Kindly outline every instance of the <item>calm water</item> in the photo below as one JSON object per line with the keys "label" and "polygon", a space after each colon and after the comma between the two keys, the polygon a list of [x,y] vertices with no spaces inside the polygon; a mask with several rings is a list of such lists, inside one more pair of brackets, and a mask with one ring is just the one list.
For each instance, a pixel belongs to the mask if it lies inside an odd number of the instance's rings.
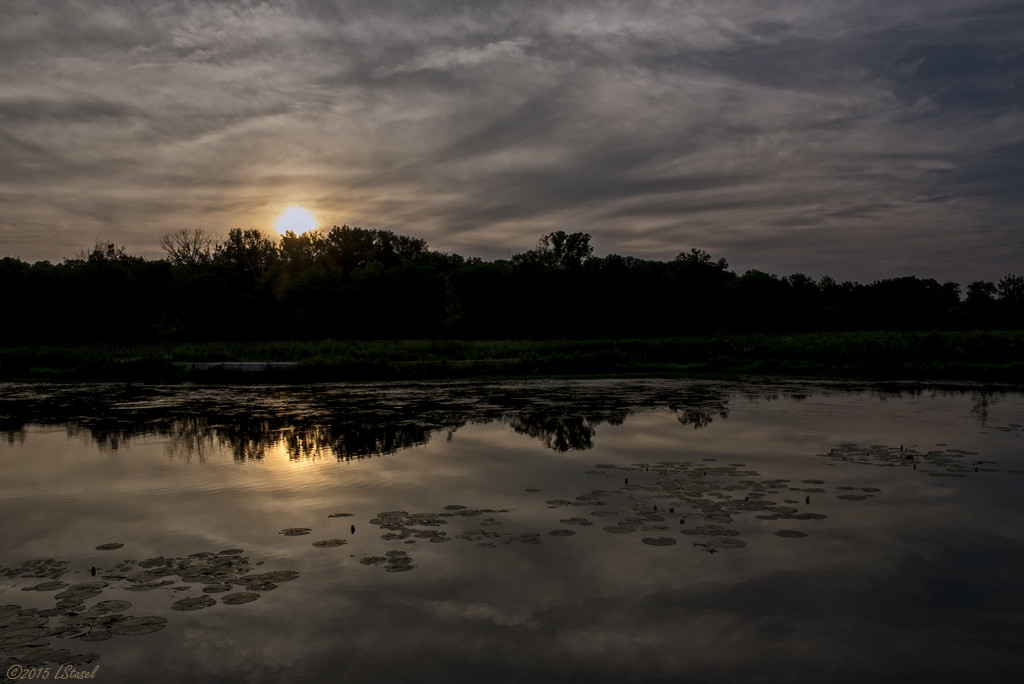
{"label": "calm water", "polygon": [[[979,389],[777,383],[606,380],[293,387],[0,386],[0,662],[56,668],[62,661],[105,682],[328,682],[425,681],[709,682],[1018,681],[1024,645],[1024,454],[1024,395]],[[143,622],[158,632],[126,634]]]}

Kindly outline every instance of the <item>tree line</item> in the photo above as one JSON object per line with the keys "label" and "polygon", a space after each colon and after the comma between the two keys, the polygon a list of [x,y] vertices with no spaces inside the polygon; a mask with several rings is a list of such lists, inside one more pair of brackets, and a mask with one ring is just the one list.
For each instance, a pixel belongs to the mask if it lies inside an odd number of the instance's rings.
{"label": "tree line", "polygon": [[336,226],[327,231],[283,235],[277,242],[256,229],[232,229],[225,240],[215,240],[198,228],[167,233],[160,241],[167,257],[153,261],[127,254],[124,248],[103,242],[55,265],[47,261],[29,263],[10,257],[0,260],[0,283],[10,310],[0,340],[4,345],[51,342],[140,342],[220,340],[439,338],[462,339],[522,339],[667,337],[709,333],[898,330],[1021,329],[1024,325],[1024,277],[1009,274],[996,281],[974,281],[962,293],[960,284],[910,276],[879,280],[866,284],[796,274],[781,276],[751,269],[741,274],[729,270],[728,262],[697,248],[682,252],[669,262],[616,255],[594,257],[589,234],[558,231],[542,236],[535,248],[495,262],[432,251],[424,240],[387,231]]}

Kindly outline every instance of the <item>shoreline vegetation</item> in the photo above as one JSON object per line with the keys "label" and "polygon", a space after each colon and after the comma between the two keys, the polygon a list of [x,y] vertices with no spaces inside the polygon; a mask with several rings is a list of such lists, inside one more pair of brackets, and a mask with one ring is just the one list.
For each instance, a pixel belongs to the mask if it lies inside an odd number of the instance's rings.
{"label": "shoreline vegetation", "polygon": [[346,340],[136,344],[0,346],[0,380],[74,382],[105,381],[159,383],[313,383],[331,381],[356,381],[587,376],[708,377],[771,376],[898,381],[968,381],[1011,386],[1024,385],[1024,331],[903,331],[899,332],[740,333],[642,339],[522,340]]}
{"label": "shoreline vegetation", "polygon": [[[0,330],[0,347],[64,344],[157,345],[215,341],[366,340],[548,340],[547,349],[559,349],[559,340],[593,340],[572,344],[570,367],[591,357],[615,357],[614,345],[601,340],[650,340],[625,357],[643,366],[650,351],[658,358],[653,363],[708,365],[706,356],[687,353],[711,338],[713,358],[724,345],[729,368],[757,361],[737,357],[736,345],[720,335],[776,334],[805,333],[1024,330],[1024,276],[1007,274],[998,280],[977,280],[966,285],[908,276],[858,283],[796,273],[782,276],[753,269],[740,273],[729,270],[728,262],[697,248],[682,252],[669,262],[618,255],[594,256],[589,234],[558,231],[540,237],[536,248],[493,261],[430,250],[424,240],[385,231],[342,227],[296,235],[288,232],[277,241],[255,229],[234,229],[219,243],[199,229],[171,232],[161,241],[168,258],[149,260],[127,254],[124,247],[103,243],[62,263],[27,263],[13,257],[0,258],[0,289],[11,304],[8,319]],[[515,343],[512,351],[439,355],[445,360],[533,358],[534,345]],[[396,343],[365,347],[371,366]],[[686,353],[657,356],[667,344]],[[347,364],[353,349],[335,346]],[[417,352],[407,361],[430,362]],[[665,340],[698,339],[697,343],[659,342]],[[846,355],[843,363],[860,364],[854,355]]]}
{"label": "shoreline vegetation", "polygon": [[734,273],[726,260],[693,248],[668,262],[617,255],[594,257],[589,234],[558,231],[540,237],[536,248],[491,262],[433,251],[424,240],[387,231],[336,227],[297,235],[288,232],[276,240],[255,229],[231,229],[223,242],[198,229],[181,229],[160,239],[167,259],[149,260],[127,254],[124,247],[101,243],[60,264],[0,258],[0,289],[13,305],[0,334],[0,380],[249,383],[590,376],[708,377],[773,376],[900,381],[965,381],[1024,386],[1024,276],[1008,274],[997,281],[974,281],[962,296],[961,284],[907,276],[863,284],[795,273],[784,277],[756,270]]}

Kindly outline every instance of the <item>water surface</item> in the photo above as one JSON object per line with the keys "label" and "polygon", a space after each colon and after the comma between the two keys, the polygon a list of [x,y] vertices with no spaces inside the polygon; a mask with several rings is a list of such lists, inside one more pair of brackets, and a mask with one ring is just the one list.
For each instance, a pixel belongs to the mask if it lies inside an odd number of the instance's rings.
{"label": "water surface", "polygon": [[[263,387],[1,386],[0,411],[0,651],[8,663],[67,662],[108,682],[201,680],[214,682],[431,681],[704,682],[1011,681],[1019,669],[1024,609],[1018,573],[1024,559],[1024,460],[1021,449],[1024,397],[975,387],[945,388],[837,384],[605,380]],[[86,640],[115,630],[130,616],[167,620],[159,631]],[[68,587],[104,582],[79,601]],[[48,582],[70,586],[24,591]]]}

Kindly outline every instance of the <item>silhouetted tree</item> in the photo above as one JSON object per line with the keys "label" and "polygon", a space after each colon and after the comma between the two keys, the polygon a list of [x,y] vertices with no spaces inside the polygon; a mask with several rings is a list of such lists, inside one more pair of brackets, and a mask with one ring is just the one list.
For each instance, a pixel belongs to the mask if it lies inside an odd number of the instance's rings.
{"label": "silhouetted tree", "polygon": [[1024,277],[1011,274],[1008,274],[999,281],[997,288],[1002,318],[1006,321],[1009,327],[1018,328],[1024,325]]}
{"label": "silhouetted tree", "polygon": [[279,262],[280,254],[277,246],[267,235],[256,229],[246,229],[234,228],[229,230],[227,239],[215,247],[214,260],[218,262],[232,265],[240,271],[248,274],[254,282],[258,282],[263,275]]}
{"label": "silhouetted tree", "polygon": [[994,283],[987,281],[974,281],[968,285],[966,298],[964,304],[965,313],[968,327],[978,327],[987,328],[991,326],[994,320],[996,305],[995,297],[997,289]]}
{"label": "silhouetted tree", "polygon": [[540,237],[536,248],[513,256],[513,264],[535,264],[544,267],[564,271],[574,270],[581,266],[585,260],[591,257],[593,250],[589,243],[591,236],[585,233],[579,232],[568,234],[563,231],[556,231]]}
{"label": "silhouetted tree", "polygon": [[169,232],[160,238],[159,243],[161,247],[167,254],[167,259],[172,265],[193,268],[211,261],[211,250],[215,241],[200,228],[182,228],[176,231]]}

